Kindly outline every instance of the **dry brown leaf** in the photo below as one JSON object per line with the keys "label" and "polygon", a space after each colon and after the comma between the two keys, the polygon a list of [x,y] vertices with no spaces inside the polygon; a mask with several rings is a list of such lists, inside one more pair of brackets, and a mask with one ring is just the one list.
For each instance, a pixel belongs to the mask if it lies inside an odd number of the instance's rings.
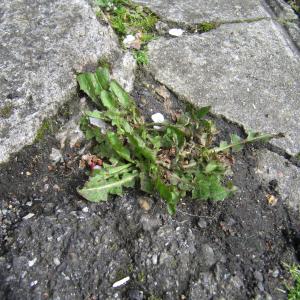
{"label": "dry brown leaf", "polygon": [[170,93],[165,86],[162,85],[160,86],[159,87],[155,89],[155,92],[165,100],[169,99],[170,97]]}

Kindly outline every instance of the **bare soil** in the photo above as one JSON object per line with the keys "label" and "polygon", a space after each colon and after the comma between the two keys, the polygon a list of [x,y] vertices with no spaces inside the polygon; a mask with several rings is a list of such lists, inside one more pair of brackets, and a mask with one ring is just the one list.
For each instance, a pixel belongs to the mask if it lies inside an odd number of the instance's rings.
{"label": "bare soil", "polygon": [[[60,148],[58,142],[51,133],[40,142],[26,148],[12,158],[10,162],[0,167],[0,243],[0,299],[7,299],[175,299],[286,299],[285,284],[290,278],[283,263],[293,263],[300,259],[300,218],[287,208],[276,191],[276,179],[266,186],[262,185],[255,172],[257,147],[265,147],[261,145],[249,147],[235,156],[235,163],[233,167],[233,180],[239,191],[231,198],[223,202],[203,202],[184,199],[174,217],[170,217],[163,202],[131,188],[123,197],[111,198],[107,203],[91,204],[81,199],[76,192],[76,188],[84,183],[87,177],[78,167],[81,148],[65,149],[63,153],[64,161],[53,167],[49,159],[52,147]],[[171,102],[167,102],[154,91],[159,85],[146,73],[140,72],[137,76],[134,97],[146,118],[157,111],[166,114],[171,111],[185,109],[172,93]],[[240,128],[221,119],[211,116],[217,124],[222,138],[234,132],[244,135]],[[129,282],[120,288],[112,288],[113,283],[129,275]],[[272,194],[280,200],[272,207],[267,200],[267,194]],[[35,215],[27,219],[29,212]]]}

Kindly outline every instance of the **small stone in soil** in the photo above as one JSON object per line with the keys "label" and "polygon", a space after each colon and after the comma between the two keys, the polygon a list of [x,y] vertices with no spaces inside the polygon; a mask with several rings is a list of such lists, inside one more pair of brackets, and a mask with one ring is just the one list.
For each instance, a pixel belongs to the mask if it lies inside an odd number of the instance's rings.
{"label": "small stone in soil", "polygon": [[56,266],[59,266],[60,264],[60,260],[58,258],[54,258],[53,261]]}
{"label": "small stone in soil", "polygon": [[206,228],[207,227],[207,223],[204,219],[200,219],[198,222],[198,226],[202,229]]}
{"label": "small stone in soil", "polygon": [[31,267],[36,263],[37,259],[38,258],[34,258],[34,259],[29,261],[28,264],[29,267]]}
{"label": "small stone in soil", "polygon": [[204,263],[205,266],[209,267],[213,266],[216,262],[214,251],[208,244],[204,244],[201,249],[202,254]]}
{"label": "small stone in soil", "polygon": [[261,272],[257,271],[255,271],[254,274],[255,279],[259,282],[262,282],[263,280],[263,276]]}
{"label": "small stone in soil", "polygon": [[82,210],[82,212],[86,213],[89,212],[89,208],[88,207],[84,207]]}
{"label": "small stone in soil", "polygon": [[147,197],[140,197],[138,200],[138,202],[140,206],[143,210],[148,211],[150,210],[152,205],[151,204],[151,199]]}
{"label": "small stone in soil", "polygon": [[35,215],[34,213],[30,213],[23,217],[24,220],[27,220],[31,218]]}
{"label": "small stone in soil", "polygon": [[63,161],[63,157],[60,151],[61,150],[55,149],[57,148],[52,148],[52,150],[50,156],[50,160],[51,160],[53,164],[58,164],[56,163],[61,162]]}
{"label": "small stone in soil", "polygon": [[115,288],[123,285],[127,283],[130,279],[130,277],[128,276],[114,283],[113,286]]}

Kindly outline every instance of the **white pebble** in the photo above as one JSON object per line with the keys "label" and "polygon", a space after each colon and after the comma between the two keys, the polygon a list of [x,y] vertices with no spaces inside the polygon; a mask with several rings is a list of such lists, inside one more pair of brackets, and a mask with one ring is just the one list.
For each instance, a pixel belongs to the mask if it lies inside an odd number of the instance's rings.
{"label": "white pebble", "polygon": [[34,259],[29,261],[28,263],[29,267],[31,267],[36,263],[37,259],[38,258],[34,258]]}
{"label": "white pebble", "polygon": [[130,279],[130,277],[128,276],[118,281],[113,284],[113,288],[115,288],[123,285],[127,283]]}
{"label": "white pebble", "polygon": [[85,213],[89,212],[89,208],[87,207],[85,207],[81,210]]}
{"label": "white pebble", "polygon": [[53,261],[56,266],[59,266],[60,264],[60,260],[58,258],[54,258]]}
{"label": "white pebble", "polygon": [[170,29],[169,32],[170,35],[178,37],[180,36],[185,32],[181,29],[173,28],[174,29]]}
{"label": "white pebble", "polygon": [[30,287],[31,287],[35,286],[38,282],[38,280],[36,280],[30,283]]}
{"label": "white pebble", "polygon": [[34,213],[30,213],[28,214],[22,218],[24,219],[22,220],[27,220],[31,218],[35,215]]}

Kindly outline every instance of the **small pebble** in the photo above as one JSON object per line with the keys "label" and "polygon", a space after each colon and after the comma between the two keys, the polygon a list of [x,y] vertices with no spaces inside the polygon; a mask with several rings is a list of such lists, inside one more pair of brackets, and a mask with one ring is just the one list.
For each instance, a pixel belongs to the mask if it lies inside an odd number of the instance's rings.
{"label": "small pebble", "polygon": [[158,262],[158,255],[156,254],[155,253],[152,257],[152,261],[153,265],[156,265]]}
{"label": "small pebble", "polygon": [[49,184],[45,184],[43,190],[45,192],[47,192],[49,188]]}
{"label": "small pebble", "polygon": [[113,284],[113,288],[115,288],[123,285],[127,283],[130,279],[130,277],[128,276],[118,281]]}
{"label": "small pebble", "polygon": [[24,219],[22,220],[27,220],[31,218],[35,215],[34,213],[30,213],[28,214],[22,218]]}
{"label": "small pebble", "polygon": [[59,152],[61,151],[55,148],[52,148],[52,150],[50,156],[50,160],[51,160],[53,164],[58,164],[56,163],[61,162],[63,161],[63,157],[61,152]]}
{"label": "small pebble", "polygon": [[151,207],[150,199],[149,199],[146,197],[140,197],[138,200],[140,206],[143,210],[148,211],[152,208]]}
{"label": "small pebble", "polygon": [[207,226],[207,222],[205,220],[201,219],[198,221],[198,226],[202,229],[206,228]]}
{"label": "small pebble", "polygon": [[53,261],[56,266],[59,266],[60,264],[60,260],[58,258],[54,258]]}
{"label": "small pebble", "polygon": [[37,286],[38,280],[36,280],[30,283],[30,287],[34,287],[36,284]]}
{"label": "small pebble", "polygon": [[82,212],[87,213],[89,212],[89,208],[88,207],[84,207],[82,210]]}
{"label": "small pebble", "polygon": [[56,184],[54,185],[53,186],[53,190],[58,191],[56,192],[60,191],[60,187]]}
{"label": "small pebble", "polygon": [[277,278],[279,275],[279,270],[277,269],[273,271],[272,274],[273,278]]}
{"label": "small pebble", "polygon": [[37,259],[38,258],[34,258],[34,259],[29,261],[28,263],[29,267],[31,267],[36,263]]}
{"label": "small pebble", "polygon": [[255,279],[259,282],[262,282],[263,280],[263,276],[261,272],[257,271],[255,271],[254,274]]}

